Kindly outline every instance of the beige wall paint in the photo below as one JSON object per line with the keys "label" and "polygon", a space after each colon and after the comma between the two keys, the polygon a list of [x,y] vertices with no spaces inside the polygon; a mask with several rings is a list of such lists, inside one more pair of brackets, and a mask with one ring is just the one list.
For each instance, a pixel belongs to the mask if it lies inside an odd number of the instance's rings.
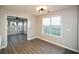
{"label": "beige wall paint", "polygon": [[78,23],[77,21],[78,25],[78,53],[79,51],[79,5],[78,7],[78,15],[77,13],[78,17]]}
{"label": "beige wall paint", "polygon": [[[54,12],[46,15],[40,16],[37,17],[38,21],[37,19],[37,28],[38,32],[37,30],[38,37],[46,41],[56,44],[69,49],[76,51],[78,50],[77,47],[77,6],[73,6],[75,7],[70,7],[65,9]],[[55,37],[42,34],[42,17],[46,17],[53,16],[55,15],[59,15],[63,18],[61,19],[62,23],[62,37],[60,38]]]}
{"label": "beige wall paint", "polygon": [[[1,47],[3,48],[7,46],[8,39],[7,38],[7,33],[8,35],[7,30],[8,30],[7,25],[7,16],[14,16],[23,17],[28,19],[28,22],[30,22],[30,26],[27,31],[27,35],[28,33],[27,38],[29,40],[34,39],[36,37],[35,30],[36,29],[35,24],[35,16],[27,14],[28,13],[17,12],[17,11],[3,10],[3,8],[0,12],[0,35],[2,39],[1,40]],[[25,33],[26,33],[26,32],[25,31]]]}

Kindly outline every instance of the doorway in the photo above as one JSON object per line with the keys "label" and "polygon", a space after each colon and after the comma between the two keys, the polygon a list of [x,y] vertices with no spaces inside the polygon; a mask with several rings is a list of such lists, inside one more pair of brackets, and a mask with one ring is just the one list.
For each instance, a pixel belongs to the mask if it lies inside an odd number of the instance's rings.
{"label": "doorway", "polygon": [[26,42],[27,40],[27,19],[25,18],[13,16],[7,16],[8,25],[8,29],[7,33],[8,31],[7,35],[8,39],[8,44],[7,48],[14,47],[16,47],[22,43]]}

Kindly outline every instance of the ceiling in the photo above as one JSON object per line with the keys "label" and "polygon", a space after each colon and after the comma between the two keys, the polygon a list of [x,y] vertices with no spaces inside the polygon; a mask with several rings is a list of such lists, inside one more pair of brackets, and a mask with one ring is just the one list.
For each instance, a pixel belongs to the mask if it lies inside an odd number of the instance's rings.
{"label": "ceiling", "polygon": [[0,6],[1,7],[5,9],[15,11],[23,12],[26,13],[24,12],[35,15],[39,15],[39,14],[36,10],[38,7],[43,6],[47,7],[48,11],[52,12],[63,9],[69,7],[73,6],[71,5],[4,5]]}

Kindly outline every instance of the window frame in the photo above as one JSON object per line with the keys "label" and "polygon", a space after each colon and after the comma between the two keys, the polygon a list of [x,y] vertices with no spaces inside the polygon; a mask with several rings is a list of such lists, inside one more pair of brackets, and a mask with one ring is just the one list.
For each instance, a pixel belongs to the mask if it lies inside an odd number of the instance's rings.
{"label": "window frame", "polygon": [[[62,17],[60,15],[56,15],[56,16],[47,17],[42,18],[42,34],[46,35],[47,36],[59,38],[62,38]],[[50,20],[52,20],[52,17],[56,17],[57,16],[60,16],[60,20],[61,30],[60,36],[48,34],[46,33],[44,33],[43,21],[44,18],[50,18]],[[51,23],[51,21],[49,22]],[[51,30],[50,29],[50,31],[51,31]]]}

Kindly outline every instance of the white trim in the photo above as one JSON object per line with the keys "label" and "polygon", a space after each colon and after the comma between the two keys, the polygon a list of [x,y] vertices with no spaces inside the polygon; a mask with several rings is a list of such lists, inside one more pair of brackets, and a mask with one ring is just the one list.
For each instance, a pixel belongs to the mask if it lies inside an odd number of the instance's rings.
{"label": "white trim", "polygon": [[32,40],[38,38],[36,37],[27,37],[28,42],[30,40]]}
{"label": "white trim", "polygon": [[27,38],[28,41],[36,39],[36,37],[32,38]]}
{"label": "white trim", "polygon": [[61,45],[57,43],[50,41],[40,37],[37,37],[40,39],[50,43],[53,44],[57,45],[61,47],[66,48],[75,52],[79,53],[79,51],[68,47],[66,46]]}
{"label": "white trim", "polygon": [[7,47],[7,45],[6,45],[2,47],[0,48],[2,49]]}

